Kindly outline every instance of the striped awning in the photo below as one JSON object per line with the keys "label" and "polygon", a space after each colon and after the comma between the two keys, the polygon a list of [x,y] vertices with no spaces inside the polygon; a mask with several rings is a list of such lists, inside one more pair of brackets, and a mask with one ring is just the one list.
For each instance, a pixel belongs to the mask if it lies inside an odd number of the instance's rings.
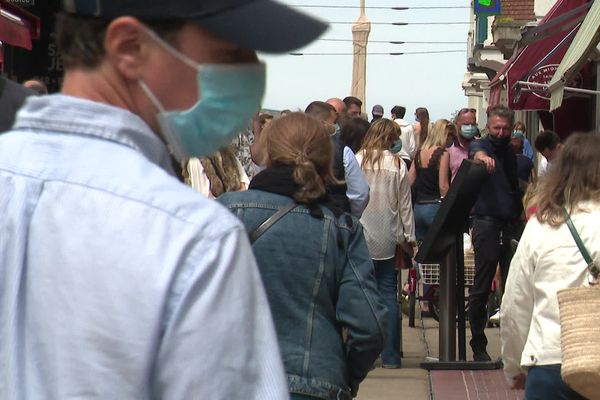
{"label": "striped awning", "polygon": [[0,41],[4,44],[8,44],[12,46],[21,47],[30,50],[32,49],[32,40],[40,37],[40,22],[39,18],[21,8],[14,5],[4,0],[0,0]]}
{"label": "striped awning", "polygon": [[587,61],[589,55],[596,47],[600,41],[600,1],[595,1],[588,12],[580,28],[564,56],[548,86],[548,91],[550,95],[550,110],[554,110],[561,106],[563,99],[565,87],[578,72]]}

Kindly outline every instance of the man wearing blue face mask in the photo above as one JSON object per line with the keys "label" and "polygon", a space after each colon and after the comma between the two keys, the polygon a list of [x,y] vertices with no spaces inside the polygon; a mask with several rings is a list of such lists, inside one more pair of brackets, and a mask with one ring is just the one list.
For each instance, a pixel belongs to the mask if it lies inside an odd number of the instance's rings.
{"label": "man wearing blue face mask", "polygon": [[453,180],[457,173],[463,160],[468,159],[468,151],[469,145],[472,141],[479,133],[479,131],[476,120],[476,114],[474,109],[464,108],[458,112],[455,122],[457,133],[454,143],[449,149],[450,161],[451,179]]}
{"label": "man wearing blue face mask", "polygon": [[309,43],[326,29],[326,25],[271,0],[112,0],[66,0],[58,22],[57,42],[62,51],[66,73],[61,94],[28,99],[18,115],[13,130],[0,137],[0,370],[0,399],[61,399],[79,397],[91,399],[286,399],[289,395],[269,307],[245,229],[226,209],[196,193],[175,179],[170,160],[209,154],[230,140],[259,107],[264,89],[264,66],[257,61],[255,51],[286,52]]}

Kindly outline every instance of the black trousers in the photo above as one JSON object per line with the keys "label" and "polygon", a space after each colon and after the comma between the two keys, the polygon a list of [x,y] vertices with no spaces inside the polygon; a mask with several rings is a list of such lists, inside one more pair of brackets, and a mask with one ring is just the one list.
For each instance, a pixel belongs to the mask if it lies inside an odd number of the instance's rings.
{"label": "black trousers", "polygon": [[497,265],[499,264],[502,272],[502,283],[506,282],[510,263],[512,258],[511,239],[519,240],[523,230],[523,222],[510,222],[476,217],[473,222],[472,239],[475,256],[475,273],[474,282],[469,292],[469,320],[472,336],[470,343],[473,352],[477,353],[486,350],[488,342],[484,332],[488,318],[487,305],[493,279],[495,275]]}

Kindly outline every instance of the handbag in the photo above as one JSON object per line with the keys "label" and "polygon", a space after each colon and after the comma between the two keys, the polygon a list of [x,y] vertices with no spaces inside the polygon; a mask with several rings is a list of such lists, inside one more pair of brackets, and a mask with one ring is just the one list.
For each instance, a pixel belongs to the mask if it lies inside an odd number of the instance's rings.
{"label": "handbag", "polygon": [[591,276],[590,286],[564,289],[557,292],[558,299],[561,331],[561,351],[562,355],[561,374],[563,381],[576,392],[589,399],[600,399],[600,393],[597,388],[600,381],[600,287],[598,283],[598,276],[600,269],[585,247],[567,211],[565,210],[566,223],[587,265],[587,269]]}
{"label": "handbag", "polygon": [[409,269],[412,265],[412,258],[414,254],[414,248],[408,244],[405,240],[403,243],[396,245],[395,252],[395,268],[399,270],[404,269]]}

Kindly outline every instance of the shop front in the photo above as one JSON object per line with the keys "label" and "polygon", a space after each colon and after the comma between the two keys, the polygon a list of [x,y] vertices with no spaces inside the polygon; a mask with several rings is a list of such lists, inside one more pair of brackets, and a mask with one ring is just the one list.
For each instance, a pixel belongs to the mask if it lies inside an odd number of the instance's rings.
{"label": "shop front", "polygon": [[581,63],[577,73],[569,75],[568,89],[565,93],[560,106],[551,111],[550,102],[551,94],[548,87],[581,27],[592,4],[585,0],[559,0],[534,29],[524,34],[519,44],[518,50],[490,82],[490,105],[498,104],[505,90],[508,106],[514,110],[522,110],[535,112],[543,128],[554,130],[563,138],[576,131],[589,131],[595,127],[596,110],[596,97],[594,92],[596,88],[597,76],[595,65],[589,62]]}
{"label": "shop front", "polygon": [[47,85],[50,92],[59,91],[63,73],[62,59],[56,45],[54,31],[54,22],[56,13],[60,10],[61,0],[10,0],[0,0],[0,8],[11,7],[17,10],[30,19],[37,21],[36,33],[31,37],[34,39],[28,47],[10,45],[5,49],[3,71],[10,78],[19,82],[34,78],[41,80]]}
{"label": "shop front", "polygon": [[12,47],[20,48],[31,51],[33,47],[33,40],[39,39],[40,35],[40,19],[35,16],[24,9],[5,0],[0,0],[0,41],[2,45],[0,53],[0,62],[4,70],[4,55],[7,51],[11,51]]}

